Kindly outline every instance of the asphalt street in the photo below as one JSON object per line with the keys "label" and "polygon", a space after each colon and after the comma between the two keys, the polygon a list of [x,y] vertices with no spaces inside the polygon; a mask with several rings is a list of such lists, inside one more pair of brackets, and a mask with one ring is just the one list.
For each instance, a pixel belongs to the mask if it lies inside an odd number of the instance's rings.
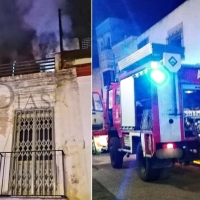
{"label": "asphalt street", "polygon": [[133,155],[130,157],[124,159],[124,164],[122,169],[113,169],[110,164],[110,159],[108,153],[93,156],[93,200],[200,200],[200,168],[195,166],[182,167],[178,165],[173,168],[170,178],[166,180],[158,180],[154,182],[148,183],[144,182],[140,180],[136,173],[136,169],[135,156]]}

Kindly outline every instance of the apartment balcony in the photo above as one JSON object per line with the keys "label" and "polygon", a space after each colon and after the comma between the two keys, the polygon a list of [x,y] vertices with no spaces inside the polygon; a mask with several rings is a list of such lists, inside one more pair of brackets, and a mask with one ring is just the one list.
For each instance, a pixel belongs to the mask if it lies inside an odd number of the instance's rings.
{"label": "apartment balcony", "polygon": [[27,196],[36,197],[49,198],[53,197],[62,198],[66,198],[65,193],[64,156],[63,150],[55,150],[33,151],[28,150],[31,145],[29,147],[26,143],[26,151],[12,152],[0,152],[0,196],[8,196],[12,197],[21,196],[29,197]]}
{"label": "apartment balcony", "polygon": [[114,60],[114,55],[112,50],[110,49],[104,49],[104,50],[100,52],[99,57],[99,61],[100,63],[105,61],[108,60]]}
{"label": "apartment balcony", "polygon": [[26,74],[38,73],[42,72],[53,71],[55,70],[55,58],[47,58],[45,59],[37,60],[18,62],[20,63],[16,62],[7,64],[1,64],[0,67],[0,78],[3,77],[14,76]]}
{"label": "apartment balcony", "polygon": [[100,67],[101,71],[112,70],[114,70],[115,64],[114,60],[106,60],[100,63]]}

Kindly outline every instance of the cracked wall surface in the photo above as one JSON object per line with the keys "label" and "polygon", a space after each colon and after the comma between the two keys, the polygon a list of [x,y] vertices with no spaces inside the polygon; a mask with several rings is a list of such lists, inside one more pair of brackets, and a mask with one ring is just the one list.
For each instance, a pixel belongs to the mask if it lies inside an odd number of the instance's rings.
{"label": "cracked wall surface", "polygon": [[[66,187],[65,185],[66,196],[71,200],[87,200],[91,199],[91,185],[90,183],[91,167],[90,163],[91,159],[91,147],[90,128],[89,118],[91,114],[90,105],[90,92],[89,88],[91,84],[91,77],[87,77],[81,81],[76,76],[76,71],[75,67],[70,69],[64,70],[57,72],[50,72],[17,76],[13,77],[0,78],[0,139],[1,143],[0,148],[0,152],[11,151],[13,132],[14,114],[14,110],[19,109],[45,108],[54,107],[55,140],[56,150],[63,150],[65,154],[65,175]],[[14,94],[12,101],[9,101],[12,95],[8,88],[12,88]],[[7,104],[11,104],[5,108],[2,107]],[[57,185],[62,187],[62,182]],[[87,90],[87,94],[83,94],[86,92]]]}

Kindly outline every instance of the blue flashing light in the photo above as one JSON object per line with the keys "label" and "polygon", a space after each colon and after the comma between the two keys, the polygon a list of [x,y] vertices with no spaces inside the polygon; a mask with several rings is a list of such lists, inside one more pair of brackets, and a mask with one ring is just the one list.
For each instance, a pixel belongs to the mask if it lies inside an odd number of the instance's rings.
{"label": "blue flashing light", "polygon": [[159,62],[151,62],[150,65],[151,70],[150,71],[150,77],[149,77],[153,83],[157,85],[161,85],[165,83],[169,77],[168,78],[168,74],[167,72],[164,68],[162,64]]}
{"label": "blue flashing light", "polygon": [[158,84],[160,84],[164,83],[167,77],[166,78],[166,74],[161,70],[157,69],[156,70],[152,70],[150,76],[153,81]]}

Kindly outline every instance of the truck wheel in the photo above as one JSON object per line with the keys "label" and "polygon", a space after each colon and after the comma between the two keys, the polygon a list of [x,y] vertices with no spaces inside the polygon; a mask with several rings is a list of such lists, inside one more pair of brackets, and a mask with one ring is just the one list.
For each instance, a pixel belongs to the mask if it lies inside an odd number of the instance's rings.
{"label": "truck wheel", "polygon": [[147,158],[143,156],[143,153],[141,144],[138,144],[136,156],[137,168],[138,176],[144,181],[149,182],[147,181],[152,181],[158,179],[159,175],[159,171],[157,170],[156,172],[156,169],[152,169],[152,160],[151,158]]}
{"label": "truck wheel", "polygon": [[109,150],[110,152],[110,156],[111,164],[113,168],[121,168],[123,163],[123,156],[122,152],[119,152],[118,150],[121,146],[119,138],[115,137],[112,137],[110,140]]}

